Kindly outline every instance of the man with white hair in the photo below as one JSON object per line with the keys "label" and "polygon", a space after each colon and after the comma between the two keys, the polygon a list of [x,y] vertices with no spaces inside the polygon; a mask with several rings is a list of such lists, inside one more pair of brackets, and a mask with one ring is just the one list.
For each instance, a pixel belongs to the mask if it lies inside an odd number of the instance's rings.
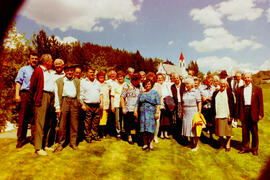
{"label": "man with white hair", "polygon": [[36,128],[35,133],[34,144],[36,152],[39,156],[40,155],[44,156],[48,154],[43,150],[47,138],[47,134],[49,131],[52,119],[53,108],[54,96],[54,85],[53,76],[51,70],[53,61],[51,54],[43,54],[40,59],[41,65],[36,68],[33,73],[30,82],[30,86],[29,91],[33,101],[35,116],[35,122]]}
{"label": "man with white hair", "polygon": [[54,81],[56,81],[56,80],[65,76],[64,69],[64,61],[61,59],[55,59],[54,64],[54,66],[55,70],[53,74],[54,74]]}
{"label": "man with white hair", "polygon": [[244,78],[245,85],[241,87],[240,86],[239,95],[237,101],[237,114],[240,119],[242,123],[242,150],[238,152],[240,153],[238,154],[248,153],[249,151],[250,137],[250,132],[252,136],[252,147],[251,152],[252,150],[253,155],[257,156],[258,154],[258,147],[259,143],[258,132],[258,121],[262,119],[264,115],[263,98],[262,89],[259,87],[255,86],[252,82],[252,74],[250,73],[246,73],[245,76],[245,80]]}
{"label": "man with white hair", "polygon": [[[242,77],[240,73],[238,72],[236,72],[234,77],[231,82],[231,90],[233,94],[235,107],[236,107],[236,101],[238,94],[238,92],[241,86],[245,85],[244,84],[243,80],[240,78]],[[232,123],[233,128],[234,127],[237,127],[237,119],[234,119]]]}
{"label": "man with white hair", "polygon": [[127,75],[125,77],[124,82],[130,83],[131,81],[132,75],[134,74],[135,70],[134,68],[130,67],[127,69]]}

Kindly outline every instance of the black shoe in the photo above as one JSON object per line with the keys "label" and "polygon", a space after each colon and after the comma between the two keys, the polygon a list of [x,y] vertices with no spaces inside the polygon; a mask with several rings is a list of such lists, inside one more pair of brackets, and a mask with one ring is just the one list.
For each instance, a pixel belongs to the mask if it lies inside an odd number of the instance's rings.
{"label": "black shoe", "polygon": [[74,145],[71,145],[71,148],[74,150],[78,150],[78,146]]}
{"label": "black shoe", "polygon": [[128,141],[129,144],[133,145],[135,143],[132,141]]}
{"label": "black shoe", "polygon": [[249,153],[249,150],[242,150],[238,152],[240,154]]}
{"label": "black shoe", "polygon": [[20,140],[22,141],[18,141],[16,147],[17,148],[21,148],[28,142],[25,140]]}
{"label": "black shoe", "polygon": [[60,145],[52,152],[56,153],[54,152],[59,152],[63,150],[63,146],[61,145]]}
{"label": "black shoe", "polygon": [[226,147],[225,150],[225,152],[229,152],[230,151],[230,147]]}
{"label": "black shoe", "polygon": [[252,153],[254,156],[258,156],[258,151],[252,151]]}

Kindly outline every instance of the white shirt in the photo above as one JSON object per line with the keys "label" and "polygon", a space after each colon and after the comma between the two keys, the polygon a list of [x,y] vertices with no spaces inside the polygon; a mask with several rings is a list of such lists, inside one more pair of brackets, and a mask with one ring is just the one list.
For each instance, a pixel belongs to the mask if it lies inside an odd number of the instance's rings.
{"label": "white shirt", "polygon": [[[62,97],[66,97],[75,98],[77,93],[76,91],[76,87],[75,87],[73,79],[70,80],[65,77],[64,79],[64,83]],[[60,106],[58,94],[58,88],[56,82],[55,85],[55,103],[54,105],[56,109],[60,109]]]}
{"label": "white shirt", "polygon": [[218,92],[215,98],[215,106],[216,114],[216,118],[228,118],[230,114],[228,102],[228,98],[226,90],[222,91],[224,92]]}
{"label": "white shirt", "polygon": [[102,94],[101,91],[101,85],[95,78],[93,82],[91,81],[87,78],[83,79],[82,78],[80,85],[80,98],[83,102],[88,103],[100,103],[100,95]]}
{"label": "white shirt", "polygon": [[51,70],[47,70],[44,66],[41,65],[40,67],[41,67],[43,71],[44,81],[44,86],[43,90],[46,91],[50,92],[54,92],[55,87],[53,78],[53,74]]}
{"label": "white shirt", "polygon": [[53,78],[54,82],[58,79],[64,77],[65,77],[65,73],[63,72],[62,71],[59,75],[56,71],[53,71],[52,74],[53,74]]}
{"label": "white shirt", "polygon": [[117,84],[116,82],[112,88],[111,95],[114,96],[114,100],[113,103],[114,107],[118,108],[119,106],[120,108],[120,95],[121,95],[124,84],[124,83],[121,84],[117,82]]}
{"label": "white shirt", "polygon": [[250,85],[244,87],[244,104],[247,105],[251,105],[251,101],[252,89],[252,83],[248,84]]}

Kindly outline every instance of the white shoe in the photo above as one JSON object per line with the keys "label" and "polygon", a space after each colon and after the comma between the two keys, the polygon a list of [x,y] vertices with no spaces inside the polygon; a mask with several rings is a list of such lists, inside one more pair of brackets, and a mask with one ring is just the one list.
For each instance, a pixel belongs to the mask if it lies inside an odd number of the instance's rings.
{"label": "white shoe", "polygon": [[157,136],[156,138],[155,136],[154,141],[155,143],[159,143]]}
{"label": "white shoe", "polygon": [[194,148],[193,147],[192,151],[197,151],[199,149],[198,146]]}
{"label": "white shoe", "polygon": [[45,151],[41,149],[41,150],[36,151],[36,154],[42,156],[47,156],[47,152],[45,152]]}
{"label": "white shoe", "polygon": [[45,147],[45,151],[54,151],[55,149],[56,148],[50,147]]}
{"label": "white shoe", "polygon": [[233,128],[237,128],[237,123],[238,125],[237,121],[232,121],[232,126]]}

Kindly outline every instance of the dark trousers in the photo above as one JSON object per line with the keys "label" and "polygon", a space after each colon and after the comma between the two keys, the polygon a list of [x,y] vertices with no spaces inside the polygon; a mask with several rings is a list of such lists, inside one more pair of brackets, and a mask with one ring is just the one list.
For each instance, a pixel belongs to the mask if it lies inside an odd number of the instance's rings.
{"label": "dark trousers", "polygon": [[[67,129],[71,130],[70,131],[70,145],[75,146],[76,146],[77,137],[78,133],[78,126],[79,108],[79,103],[77,99],[75,98],[63,97],[62,101],[61,114],[61,118],[59,126],[59,142],[62,146],[64,144],[67,136]],[[68,129],[67,124],[68,118],[70,121],[70,123],[68,123],[70,126]]]}
{"label": "dark trousers", "polygon": [[173,111],[172,120],[173,120],[172,127],[173,132],[172,132],[174,137],[177,138],[179,137],[182,131],[182,127],[181,112],[181,103],[178,103],[175,110]]}
{"label": "dark trousers", "polygon": [[33,107],[31,103],[30,93],[27,91],[21,91],[20,94],[21,100],[19,114],[19,119],[18,126],[17,137],[18,141],[22,141],[26,140],[26,138],[28,126],[29,122],[31,125],[31,140],[34,140],[35,126],[34,116],[33,111]]}
{"label": "dark trousers", "polygon": [[35,133],[35,149],[38,150],[44,148],[47,141],[48,134],[50,133],[53,116],[55,112],[53,111],[54,109],[53,105],[54,99],[54,94],[52,93],[43,92],[42,101],[41,106],[35,106],[34,111],[35,109],[35,122],[36,126]]}
{"label": "dark trousers", "polygon": [[215,122],[213,117],[212,116],[211,108],[202,108],[202,113],[206,121],[207,127],[206,131],[207,130],[209,130],[210,133],[214,133],[215,131]]}
{"label": "dark trousers", "polygon": [[250,132],[252,136],[252,151],[258,151],[259,140],[258,135],[258,127],[257,122],[253,122],[251,116],[251,106],[245,106],[244,109],[244,121],[242,121],[242,140],[243,150],[249,150],[250,138]]}
{"label": "dark trousers", "polygon": [[152,141],[154,137],[154,133],[147,132],[143,132],[143,143],[144,145],[148,145],[149,146]]}
{"label": "dark trousers", "polygon": [[84,134],[84,125],[85,115],[85,111],[84,111],[80,108],[79,107],[79,112],[78,123],[79,121],[78,128],[78,137],[77,142],[79,142],[83,141],[85,135]]}
{"label": "dark trousers", "polygon": [[137,134],[138,131],[138,123],[135,116],[134,117],[134,112],[126,112],[128,113],[124,115],[124,126],[125,130],[128,135],[132,134],[136,134],[134,133],[130,133],[135,131],[133,130],[135,130]]}
{"label": "dark trousers", "polygon": [[85,126],[84,133],[85,131],[85,138],[87,142],[91,142],[93,140],[97,140],[98,138],[98,128],[100,120],[100,109],[99,104],[87,104],[88,108],[87,112],[86,110],[85,118],[84,122]]}

